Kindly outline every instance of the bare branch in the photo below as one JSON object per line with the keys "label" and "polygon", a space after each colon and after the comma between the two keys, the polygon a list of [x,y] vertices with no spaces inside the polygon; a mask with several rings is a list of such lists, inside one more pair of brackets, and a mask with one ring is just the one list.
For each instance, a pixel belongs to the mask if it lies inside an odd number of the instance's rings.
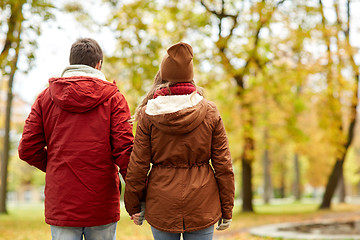
{"label": "bare branch", "polygon": [[200,0],[201,5],[204,6],[207,11],[213,14],[218,18],[220,19],[230,17],[236,17],[239,15],[235,15],[227,14],[225,13],[224,4],[225,4],[223,0],[222,11],[220,13],[215,10],[210,9],[208,5],[202,0]]}
{"label": "bare branch", "polygon": [[224,14],[225,12],[225,0],[222,0],[222,7],[221,14]]}
{"label": "bare branch", "polygon": [[243,89],[245,88],[244,83],[244,76],[240,74],[236,74],[234,77],[235,80],[237,84],[240,88],[240,92],[237,93],[240,94],[241,94]]}
{"label": "bare branch", "polygon": [[206,10],[211,13],[217,16],[218,16],[218,14],[215,10],[211,10],[205,3],[203,0],[200,0],[201,5],[204,7],[205,7]]}
{"label": "bare branch", "polygon": [[9,51],[11,47],[12,42],[14,41],[14,37],[13,35],[16,25],[17,11],[16,13],[15,11],[11,13],[11,15],[8,20],[8,31],[6,37],[5,43],[2,50],[0,54],[0,65],[2,65],[2,63],[6,58]]}
{"label": "bare branch", "polygon": [[[322,28],[324,36],[324,39],[326,43],[328,56],[328,62],[329,66],[331,65],[332,61],[330,47],[330,38],[329,34],[327,30],[327,24],[325,15],[324,10],[324,8],[322,0],[319,0],[320,11],[322,19]],[[337,17],[337,21],[340,27],[341,24],[338,11],[338,7],[336,3],[335,6],[335,10]]]}
{"label": "bare branch", "polygon": [[221,39],[222,37],[222,19],[219,19],[218,30],[219,28],[218,34],[218,38]]}
{"label": "bare branch", "polygon": [[0,66],[3,64],[6,59],[10,49],[12,48],[12,43],[16,43],[18,36],[20,33],[18,23],[23,17],[22,13],[18,10],[23,8],[22,7],[24,3],[24,1],[15,2],[11,4],[11,14],[7,22],[8,27],[8,31],[7,31],[5,43],[2,50],[1,49],[0,58]]}
{"label": "bare branch", "polygon": [[[246,61],[245,66],[240,69],[236,69],[231,63],[229,58],[226,53],[226,50],[228,46],[228,42],[233,35],[234,31],[238,26],[238,18],[240,15],[240,10],[235,14],[229,14],[225,13],[225,0],[222,0],[222,5],[221,12],[216,12],[218,11],[212,9],[206,4],[204,0],[200,0],[201,5],[205,7],[208,12],[214,14],[219,20],[219,26],[218,41],[215,43],[219,50],[219,55],[220,55],[224,65],[228,72],[232,73],[234,78],[241,90],[245,89],[244,82],[244,76],[249,73],[250,67],[250,63],[254,62],[260,69],[267,62],[262,62],[258,59],[257,55],[257,51],[259,43],[260,37],[260,33],[263,27],[269,23],[276,8],[282,4],[287,0],[282,0],[278,2],[275,6],[266,13],[265,16],[261,16],[262,14],[260,10],[259,15],[260,13],[260,20],[256,29],[254,33],[254,44],[253,48],[248,57]],[[228,35],[226,36],[222,36],[222,22],[223,18],[227,18],[230,17],[233,21],[233,22]]]}
{"label": "bare branch", "polygon": [[[345,34],[346,34],[346,31],[344,31],[342,26],[343,24],[343,23],[340,17],[340,12],[338,3],[336,3],[338,2],[334,3],[334,5],[336,16],[336,22],[339,28],[340,27],[342,29]],[[318,0],[320,1],[322,0]]]}
{"label": "bare branch", "polygon": [[287,0],[282,0],[277,3],[277,7],[278,7],[286,1]]}
{"label": "bare branch", "polygon": [[233,32],[238,25],[237,18],[233,18],[233,25],[230,30],[228,37],[232,36],[233,34]]}
{"label": "bare branch", "polygon": [[350,36],[350,19],[351,21],[350,16],[350,0],[348,0],[346,5],[347,7],[347,29],[346,29],[345,33],[349,38]]}

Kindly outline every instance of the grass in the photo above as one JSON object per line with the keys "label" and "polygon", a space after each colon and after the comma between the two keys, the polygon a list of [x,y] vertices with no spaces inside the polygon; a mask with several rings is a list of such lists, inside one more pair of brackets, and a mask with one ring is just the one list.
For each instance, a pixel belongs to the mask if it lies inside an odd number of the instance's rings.
{"label": "grass", "polygon": [[[223,240],[233,239],[242,240],[260,240],[265,238],[254,237],[247,233],[248,228],[259,225],[292,221],[300,221],[312,219],[321,219],[331,217],[341,218],[360,209],[358,205],[350,205],[342,204],[334,205],[332,210],[323,211],[317,211],[317,204],[292,203],[287,204],[271,205],[263,205],[255,206],[256,213],[240,213],[240,208],[236,207],[234,211],[234,216],[231,228],[227,231],[215,232],[216,239]],[[50,228],[44,221],[43,208],[41,205],[23,205],[19,206],[13,206],[9,207],[9,215],[0,215],[0,240],[46,240],[51,239]],[[145,221],[143,226],[137,226],[131,222],[124,209],[122,209],[121,219],[117,226],[117,240],[148,240],[153,239],[149,225]]]}
{"label": "grass", "polygon": [[[23,205],[19,206],[13,206],[9,207],[9,215],[0,215],[0,240],[47,240],[51,239],[50,227],[45,223],[43,207],[40,205]],[[121,219],[118,223],[117,228],[117,240],[149,240],[153,239],[149,225],[145,222],[142,227],[133,224],[124,209],[121,209]]]}

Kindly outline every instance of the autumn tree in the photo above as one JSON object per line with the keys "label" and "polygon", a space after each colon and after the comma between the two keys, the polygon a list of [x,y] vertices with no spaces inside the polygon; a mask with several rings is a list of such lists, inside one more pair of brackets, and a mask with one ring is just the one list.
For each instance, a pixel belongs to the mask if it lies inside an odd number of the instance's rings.
{"label": "autumn tree", "polygon": [[34,47],[36,47],[36,43],[35,39],[29,38],[26,34],[35,34],[36,36],[40,34],[40,26],[41,20],[35,20],[30,17],[39,16],[42,20],[47,19],[52,15],[46,10],[52,6],[45,1],[10,0],[6,1],[1,1],[0,8],[2,12],[1,17],[6,19],[5,21],[1,21],[1,26],[7,31],[4,35],[4,43],[0,55],[0,66],[1,82],[7,82],[6,93],[7,92],[5,118],[5,127],[1,160],[0,175],[0,213],[7,213],[6,203],[8,168],[10,148],[11,113],[13,98],[13,86],[15,75],[18,69],[18,63],[20,55],[26,56],[28,60],[27,63],[28,67],[31,67],[32,60],[34,57]]}
{"label": "autumn tree", "polygon": [[[333,126],[339,134],[337,136],[335,162],[331,173],[328,180],[323,198],[320,208],[323,209],[330,208],[331,204],[331,200],[339,180],[343,174],[343,166],[350,146],[354,138],[355,126],[357,118],[358,95],[359,81],[359,67],[356,63],[354,57],[355,51],[350,41],[351,19],[351,13],[350,9],[351,1],[349,0],[345,2],[345,20],[343,20],[340,7],[340,3],[336,1],[333,6],[336,16],[336,20],[333,24],[332,28],[333,32],[326,30],[328,24],[324,16],[323,5],[323,1],[319,0],[319,3],[322,15],[322,25],[324,29],[324,38],[326,42],[328,58],[327,65],[328,73],[327,80],[328,78],[329,104],[332,118],[337,125]],[[344,85],[346,78],[343,73],[345,70],[350,72],[350,76],[349,80],[351,86],[348,90]],[[330,42],[334,38],[336,46],[336,51],[331,50],[331,46]],[[341,103],[347,101],[346,105]]]}

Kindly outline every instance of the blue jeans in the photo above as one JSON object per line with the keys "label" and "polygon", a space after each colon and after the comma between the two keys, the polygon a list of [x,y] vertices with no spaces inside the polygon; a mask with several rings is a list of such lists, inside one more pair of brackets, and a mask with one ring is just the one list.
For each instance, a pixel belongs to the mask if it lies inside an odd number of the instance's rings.
{"label": "blue jeans", "polygon": [[[213,240],[214,226],[211,226],[207,228],[202,230],[191,232],[186,232],[182,233],[183,235],[183,239],[186,240]],[[151,226],[152,233],[155,240],[180,240],[181,233],[172,233],[161,231]]]}
{"label": "blue jeans", "polygon": [[116,238],[116,230],[117,222],[116,222],[105,225],[90,227],[64,227],[54,226],[52,225],[50,226],[51,230],[52,240],[82,240],[84,235],[84,240],[115,240]]}

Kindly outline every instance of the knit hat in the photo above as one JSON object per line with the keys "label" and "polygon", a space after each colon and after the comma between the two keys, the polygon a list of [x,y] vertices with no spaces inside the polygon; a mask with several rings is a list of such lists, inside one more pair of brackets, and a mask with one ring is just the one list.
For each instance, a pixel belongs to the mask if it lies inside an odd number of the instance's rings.
{"label": "knit hat", "polygon": [[188,44],[181,42],[179,42],[168,49],[163,59],[161,64],[160,69],[161,78],[164,80],[175,83],[182,82],[191,82],[193,79],[193,52],[192,47]]}

